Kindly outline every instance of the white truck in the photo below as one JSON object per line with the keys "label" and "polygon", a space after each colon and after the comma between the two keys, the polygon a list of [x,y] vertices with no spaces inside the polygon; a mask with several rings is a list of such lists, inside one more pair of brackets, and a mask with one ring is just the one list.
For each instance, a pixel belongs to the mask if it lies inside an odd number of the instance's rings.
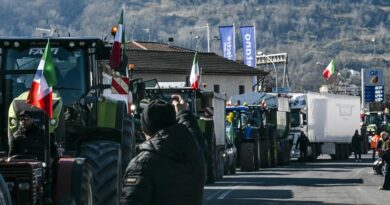
{"label": "white truck", "polygon": [[355,131],[360,129],[360,98],[356,96],[341,95],[325,93],[318,93],[310,92],[303,94],[293,94],[290,100],[291,115],[290,116],[291,124],[290,135],[289,139],[293,145],[291,153],[291,158],[299,157],[299,150],[295,149],[296,142],[302,130],[309,139],[310,145],[308,148],[308,158],[314,160],[321,154],[329,154],[334,159],[347,159],[351,152],[350,145],[352,137]]}

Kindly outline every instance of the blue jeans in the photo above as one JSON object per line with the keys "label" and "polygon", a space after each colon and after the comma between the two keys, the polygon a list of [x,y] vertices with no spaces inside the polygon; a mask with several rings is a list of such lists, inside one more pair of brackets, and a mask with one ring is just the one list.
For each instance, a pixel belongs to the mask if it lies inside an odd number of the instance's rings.
{"label": "blue jeans", "polygon": [[390,172],[389,167],[390,169],[390,164],[386,162],[385,161],[383,173],[384,177],[384,181],[383,186],[384,189],[390,190]]}

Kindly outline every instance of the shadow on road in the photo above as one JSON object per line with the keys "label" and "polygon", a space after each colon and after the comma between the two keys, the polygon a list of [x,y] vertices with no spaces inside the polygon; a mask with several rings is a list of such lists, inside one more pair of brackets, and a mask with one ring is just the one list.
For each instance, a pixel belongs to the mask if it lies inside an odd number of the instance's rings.
{"label": "shadow on road", "polygon": [[[230,203],[228,204],[243,205],[303,205],[301,204],[310,205],[351,205],[353,204],[339,203],[326,203],[319,201],[306,201],[292,200],[286,201],[280,200],[276,200],[256,199],[251,199],[233,198],[229,198]],[[219,204],[221,203],[207,203],[207,205]]]}
{"label": "shadow on road", "polygon": [[318,178],[299,178],[295,177],[293,178],[285,177],[281,178],[277,177],[254,177],[256,176],[250,177],[242,177],[239,175],[233,176],[235,177],[228,178],[223,181],[212,184],[207,185],[208,187],[229,186],[235,186],[240,185],[240,187],[251,186],[265,186],[263,187],[272,186],[305,186],[310,187],[343,186],[349,186],[358,185],[363,183],[363,179],[352,179]]}

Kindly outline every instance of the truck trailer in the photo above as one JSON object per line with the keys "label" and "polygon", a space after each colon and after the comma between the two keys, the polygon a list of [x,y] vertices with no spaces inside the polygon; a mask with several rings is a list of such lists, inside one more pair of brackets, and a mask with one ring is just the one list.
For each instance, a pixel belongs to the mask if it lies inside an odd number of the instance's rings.
{"label": "truck trailer", "polygon": [[295,149],[296,142],[302,130],[309,139],[310,143],[308,149],[308,158],[314,160],[321,154],[329,154],[332,159],[347,159],[351,152],[350,144],[355,130],[360,130],[360,98],[357,96],[353,96],[323,93],[318,93],[311,92],[303,94],[294,94],[290,100],[291,115],[291,122],[290,139],[293,146],[291,153],[292,158],[299,156],[299,150]]}

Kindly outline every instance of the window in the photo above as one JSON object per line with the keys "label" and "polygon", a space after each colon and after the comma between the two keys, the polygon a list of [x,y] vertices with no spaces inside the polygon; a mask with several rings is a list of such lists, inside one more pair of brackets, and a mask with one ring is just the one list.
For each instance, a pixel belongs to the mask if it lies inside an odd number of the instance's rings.
{"label": "window", "polygon": [[243,85],[239,85],[239,94],[244,94],[245,92],[245,86]]}
{"label": "window", "polygon": [[214,84],[214,90],[213,88],[214,92],[219,93],[220,91],[220,86],[218,84]]}

